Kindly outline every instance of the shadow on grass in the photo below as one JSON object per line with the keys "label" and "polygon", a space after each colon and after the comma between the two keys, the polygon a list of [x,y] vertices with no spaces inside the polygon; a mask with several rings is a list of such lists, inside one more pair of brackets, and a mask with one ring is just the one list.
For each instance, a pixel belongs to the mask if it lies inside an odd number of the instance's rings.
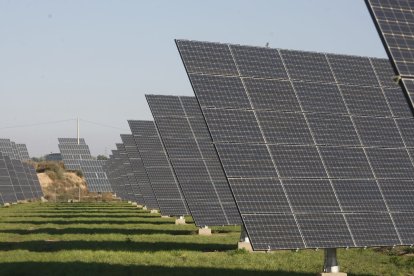
{"label": "shadow on grass", "polygon": [[145,265],[125,265],[97,263],[67,262],[44,262],[40,263],[36,262],[18,262],[14,263],[0,263],[0,275],[13,275],[17,276],[24,275],[29,276],[40,275],[44,276],[67,275],[111,276],[126,275],[152,275],[185,276],[190,275],[227,276],[231,275],[244,276],[252,275],[259,276],[306,276],[315,275],[315,273],[301,273],[286,271],[266,271],[254,270],[232,269],[216,268],[194,267],[169,267]]}
{"label": "shadow on grass", "polygon": [[54,252],[64,250],[99,250],[118,251],[151,252],[162,251],[179,250],[208,252],[225,251],[238,249],[236,244],[208,243],[204,244],[200,243],[180,243],[156,241],[157,242],[135,242],[127,239],[124,241],[87,241],[83,240],[63,241],[34,241],[12,242],[0,242],[0,251],[25,250],[36,252]]}
{"label": "shadow on grass", "polygon": [[141,213],[132,214],[124,215],[108,215],[100,214],[102,215],[96,214],[90,214],[92,215],[85,214],[79,213],[81,214],[72,214],[50,215],[23,215],[25,214],[19,215],[4,215],[4,217],[12,217],[33,218],[132,218],[130,219],[139,218],[160,218],[160,216],[155,216],[151,214]]}
{"label": "shadow on grass", "polygon": [[136,219],[134,220],[122,221],[121,219],[120,221],[114,220],[104,220],[100,221],[90,220],[66,220],[68,221],[62,220],[43,220],[39,221],[21,220],[12,221],[4,220],[0,220],[0,223],[9,224],[32,224],[36,225],[51,224],[62,225],[81,224],[85,224],[89,225],[94,224],[113,224],[117,225],[132,224],[148,224],[157,225],[174,224],[174,222],[170,221],[160,221],[142,220]]}
{"label": "shadow on grass", "polygon": [[10,229],[0,230],[0,233],[8,233],[24,235],[39,234],[57,235],[72,234],[112,234],[135,235],[167,234],[170,235],[187,235],[196,234],[198,230],[183,230],[173,229],[169,230],[157,229],[131,229],[109,228],[66,228],[62,229],[50,228],[43,228],[39,229],[35,229],[31,230],[27,229]]}

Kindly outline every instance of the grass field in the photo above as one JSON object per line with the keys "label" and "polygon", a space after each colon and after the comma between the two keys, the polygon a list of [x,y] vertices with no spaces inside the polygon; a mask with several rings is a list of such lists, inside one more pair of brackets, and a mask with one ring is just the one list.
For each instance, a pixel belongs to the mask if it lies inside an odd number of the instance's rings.
{"label": "grass field", "polygon": [[[239,236],[239,227],[221,227],[213,228],[213,235],[208,237],[196,235],[197,228],[193,224],[183,225],[174,225],[174,219],[164,218],[136,208],[124,203],[42,203],[28,203],[0,209],[0,275],[180,275],[207,275],[211,276],[228,275],[253,275],[257,276],[272,275],[291,275],[295,276],[314,275],[322,270],[323,254],[322,250],[281,251],[270,253],[249,253],[235,249]],[[352,275],[414,275],[414,257],[407,254],[400,257],[401,248],[382,252],[372,249],[339,250],[340,269]]]}

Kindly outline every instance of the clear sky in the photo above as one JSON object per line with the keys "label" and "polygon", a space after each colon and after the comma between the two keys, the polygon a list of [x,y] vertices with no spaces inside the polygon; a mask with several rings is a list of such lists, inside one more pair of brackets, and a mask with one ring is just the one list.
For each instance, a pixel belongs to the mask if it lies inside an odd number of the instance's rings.
{"label": "clear sky", "polygon": [[120,140],[119,133],[129,133],[127,119],[152,119],[144,94],[194,95],[174,43],[175,38],[264,46],[269,41],[270,47],[380,57],[387,57],[363,0],[157,0],[146,1],[64,0],[0,0],[0,137],[12,139],[20,143],[27,143],[31,156],[38,156],[57,151],[57,137],[76,137],[76,117],[81,118],[81,133],[95,155],[109,153]]}

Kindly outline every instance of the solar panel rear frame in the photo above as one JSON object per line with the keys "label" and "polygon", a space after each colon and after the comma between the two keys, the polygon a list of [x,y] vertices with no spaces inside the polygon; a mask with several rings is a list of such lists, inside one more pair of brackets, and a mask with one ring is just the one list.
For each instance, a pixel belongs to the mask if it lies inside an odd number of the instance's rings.
{"label": "solar panel rear frame", "polygon": [[[233,181],[259,179],[263,182],[273,180],[285,181],[278,170],[277,162],[283,167],[284,159],[274,155],[275,152],[283,153],[285,158],[294,150],[293,145],[268,143],[259,123],[259,128],[262,135],[248,132],[255,126],[239,124],[239,134],[230,132],[223,136],[225,140],[216,142],[214,134],[214,118],[207,110],[232,112],[232,110],[256,113],[256,121],[258,111],[298,112],[298,106],[294,101],[282,102],[288,99],[279,95],[293,93],[296,99],[306,96],[294,90],[296,84],[308,85],[309,77],[315,76],[314,84],[324,84],[339,89],[340,97],[346,104],[345,109],[333,108],[338,114],[333,113],[332,117],[349,114],[356,116],[390,117],[396,122],[398,115],[393,112],[396,104],[404,101],[394,101],[391,106],[386,90],[397,85],[390,80],[388,85],[382,85],[374,63],[387,63],[382,60],[350,56],[294,51],[192,41],[176,40],[177,46],[194,90],[208,125],[240,210],[242,214],[243,221],[255,250],[307,248],[382,246],[401,244],[413,244],[414,236],[403,236],[396,230],[403,227],[406,234],[407,225],[403,226],[393,218],[397,213],[390,211],[389,207],[381,210],[388,215],[388,219],[378,217],[379,212],[374,212],[372,219],[363,212],[348,214],[343,210],[329,220],[338,222],[329,224],[330,230],[336,230],[329,233],[320,218],[336,213],[312,213],[296,214],[292,208],[285,185],[279,186],[281,190],[273,192],[268,189],[270,195],[286,195],[279,198],[279,212],[264,210],[246,211],[246,206],[252,206],[242,201],[249,188],[257,188],[258,184],[251,186],[238,186]],[[396,167],[395,159],[386,158],[378,148],[361,144],[355,148],[363,148],[365,156],[369,157],[377,188],[382,192],[382,199],[393,196],[387,191],[383,191],[375,175],[387,166]],[[269,78],[266,71],[263,76],[250,75],[250,67],[260,67],[257,61],[248,54],[267,56],[271,50],[283,62],[274,64],[275,78]],[[291,82],[284,90],[274,90],[274,98],[267,98],[269,94],[260,99],[261,94],[249,94],[245,83],[253,79],[258,84],[280,83]],[[329,90],[308,90],[310,94],[318,92],[319,97],[313,96],[314,100],[322,106],[329,106],[333,98],[327,95],[337,95]],[[322,179],[312,162],[301,168],[302,179]],[[310,146],[303,144],[300,153],[309,156],[318,156],[323,160],[319,150],[326,145],[317,144],[313,134],[312,143],[318,154],[303,150]],[[377,78],[378,85],[373,87],[353,77],[359,73],[370,74],[371,79]],[[213,62],[215,58],[209,60],[210,53],[219,53],[223,56],[221,60],[231,60],[230,64]],[[385,233],[387,237],[381,235],[380,220],[394,230]],[[322,177],[330,182],[331,189],[335,186],[326,166],[322,161],[323,173],[327,173],[329,177]],[[298,99],[300,112],[306,117],[309,113],[321,113],[317,110],[305,110]],[[362,91],[359,86],[363,87],[375,97],[367,97],[363,94],[352,94],[352,91]],[[384,176],[393,178],[398,177],[387,171]],[[393,88],[400,93],[399,98],[404,99],[403,91]],[[236,50],[240,53],[247,62],[237,57]],[[407,170],[414,168],[411,158]],[[411,157],[409,148],[404,147],[405,152]],[[288,73],[285,80],[280,70]],[[349,234],[343,233],[344,224],[348,230]],[[245,68],[241,70],[239,64],[241,60]],[[389,149],[396,155],[399,149]],[[338,158],[335,162],[341,162],[346,160]],[[406,176],[406,172],[401,171],[402,178]],[[372,240],[366,239],[369,235],[374,236]],[[228,68],[236,68],[237,74]],[[223,119],[231,120],[230,114]],[[336,195],[337,207],[340,202]],[[227,45],[227,53],[224,49],[223,45]],[[338,71],[342,77],[338,81]],[[286,234],[289,228],[292,235]],[[365,70],[371,66],[370,73]],[[414,230],[413,222],[409,227]],[[278,187],[276,183],[269,187]],[[317,241],[312,237],[321,237]],[[411,187],[414,179],[410,179]],[[266,197],[259,197],[265,201]],[[290,163],[296,166],[301,164]]]}

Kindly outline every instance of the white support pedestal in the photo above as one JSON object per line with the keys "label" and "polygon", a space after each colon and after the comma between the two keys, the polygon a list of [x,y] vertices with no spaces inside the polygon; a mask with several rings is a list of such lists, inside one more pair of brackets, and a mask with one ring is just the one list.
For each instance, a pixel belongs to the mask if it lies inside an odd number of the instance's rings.
{"label": "white support pedestal", "polygon": [[145,206],[144,205],[142,209],[144,210],[147,210],[147,207]]}
{"label": "white support pedestal", "polygon": [[153,214],[158,214],[158,210],[154,209],[151,209],[150,213]]}
{"label": "white support pedestal", "polygon": [[324,272],[323,272],[318,275],[325,276],[347,276],[347,274],[345,273],[339,272],[339,265],[337,261],[337,249],[335,248],[327,248],[325,249],[324,260]]}
{"label": "white support pedestal", "polygon": [[253,252],[253,248],[252,247],[248,235],[247,237],[247,233],[244,227],[242,226],[241,234],[240,237],[240,241],[238,243],[238,249],[243,249],[249,252]]}
{"label": "white support pedestal", "polygon": [[143,206],[138,204],[138,205],[135,206],[138,208],[143,209]]}
{"label": "white support pedestal", "polygon": [[132,202],[131,205],[133,206],[137,206],[138,205],[137,202]]}
{"label": "white support pedestal", "polygon": [[202,228],[199,228],[198,230],[198,234],[204,236],[210,236],[211,234],[211,229],[206,226]]}
{"label": "white support pedestal", "polygon": [[167,216],[161,215],[161,218],[167,219],[171,217],[169,216]]}
{"label": "white support pedestal", "polygon": [[175,224],[178,225],[184,225],[186,224],[184,216],[180,216],[179,218],[175,220]]}

